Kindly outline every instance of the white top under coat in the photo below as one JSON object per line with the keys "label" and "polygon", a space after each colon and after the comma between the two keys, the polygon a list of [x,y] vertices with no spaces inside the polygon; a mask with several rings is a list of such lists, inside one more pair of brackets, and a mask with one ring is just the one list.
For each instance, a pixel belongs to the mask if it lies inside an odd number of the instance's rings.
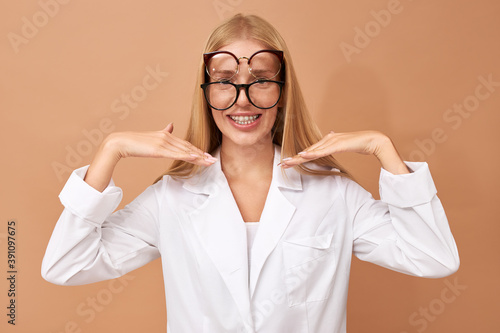
{"label": "white top under coat", "polygon": [[245,222],[246,229],[247,235],[247,248],[248,258],[249,274],[250,276],[251,264],[251,251],[254,240],[259,226],[259,222]]}

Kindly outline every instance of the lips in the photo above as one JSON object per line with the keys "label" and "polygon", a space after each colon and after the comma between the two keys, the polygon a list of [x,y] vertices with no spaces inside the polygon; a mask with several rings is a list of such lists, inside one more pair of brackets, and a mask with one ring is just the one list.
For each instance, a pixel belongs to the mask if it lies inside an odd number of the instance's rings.
{"label": "lips", "polygon": [[255,115],[244,115],[246,116],[240,115],[229,115],[230,118],[236,123],[240,125],[247,125],[252,123],[256,121],[261,115],[259,114]]}

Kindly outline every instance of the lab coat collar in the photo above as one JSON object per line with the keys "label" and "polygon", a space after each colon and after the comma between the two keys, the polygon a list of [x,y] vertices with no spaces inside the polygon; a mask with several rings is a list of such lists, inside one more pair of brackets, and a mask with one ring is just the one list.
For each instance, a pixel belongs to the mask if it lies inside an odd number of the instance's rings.
{"label": "lab coat collar", "polygon": [[188,215],[199,241],[215,265],[232,296],[246,325],[254,326],[250,310],[250,300],[255,290],[263,265],[280,240],[296,209],[288,200],[282,192],[284,190],[300,191],[302,188],[301,175],[292,168],[283,171],[276,165],[280,162],[281,154],[281,147],[275,145],[272,180],[261,217],[259,227],[252,249],[251,275],[249,277],[248,268],[247,243],[245,225],[226,179],[222,171],[220,161],[220,146],[212,155],[217,158],[217,162],[207,168],[200,174],[186,181],[183,186],[188,191],[202,195],[208,195],[207,200],[200,200],[200,206]]}

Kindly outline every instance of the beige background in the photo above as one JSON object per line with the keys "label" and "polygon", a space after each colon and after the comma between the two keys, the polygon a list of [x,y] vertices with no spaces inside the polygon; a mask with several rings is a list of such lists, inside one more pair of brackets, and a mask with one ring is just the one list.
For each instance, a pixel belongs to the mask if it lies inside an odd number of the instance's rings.
{"label": "beige background", "polygon": [[[127,275],[127,280],[74,287],[62,287],[49,284],[40,277],[40,264],[50,235],[62,208],[57,197],[71,169],[89,163],[102,136],[111,130],[158,130],[173,120],[176,134],[183,138],[187,125],[197,66],[208,32],[223,19],[237,12],[260,14],[274,24],[287,41],[310,109],[323,131],[382,130],[393,138],[404,158],[428,161],[459,248],[462,263],[459,272],[445,279],[420,279],[393,272],[354,259],[348,302],[348,332],[412,333],[417,332],[500,332],[499,291],[500,258],[498,193],[500,84],[485,87],[480,78],[500,83],[500,3],[494,0],[460,1],[400,0],[319,1],[219,0],[171,1],[82,1],[30,0],[19,3],[3,1],[0,13],[0,71],[1,146],[0,249],[0,331],[5,332],[165,332],[166,318],[161,268],[159,260]],[[113,178],[125,190],[123,205],[133,199],[165,169],[169,161],[132,159],[121,162]],[[13,218],[17,223],[17,326],[7,325],[7,222]],[[376,194],[379,166],[373,157],[344,155],[339,157],[367,189]],[[149,69],[164,72],[156,81],[149,80],[148,91],[142,86]],[[136,105],[127,106],[121,99],[126,95],[134,95]],[[450,109],[465,103],[462,115]],[[96,298],[96,309],[86,303]],[[455,283],[462,289],[449,289]],[[368,31],[364,39],[359,31]]]}

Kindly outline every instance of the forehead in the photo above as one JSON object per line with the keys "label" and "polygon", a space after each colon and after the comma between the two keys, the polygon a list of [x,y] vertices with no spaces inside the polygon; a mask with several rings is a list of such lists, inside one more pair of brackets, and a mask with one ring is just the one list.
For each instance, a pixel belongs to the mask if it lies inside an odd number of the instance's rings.
{"label": "forehead", "polygon": [[254,53],[260,50],[266,49],[270,48],[263,43],[252,39],[245,39],[241,40],[238,40],[230,43],[224,46],[216,51],[228,51],[234,54],[237,58],[244,57],[250,57]]}

